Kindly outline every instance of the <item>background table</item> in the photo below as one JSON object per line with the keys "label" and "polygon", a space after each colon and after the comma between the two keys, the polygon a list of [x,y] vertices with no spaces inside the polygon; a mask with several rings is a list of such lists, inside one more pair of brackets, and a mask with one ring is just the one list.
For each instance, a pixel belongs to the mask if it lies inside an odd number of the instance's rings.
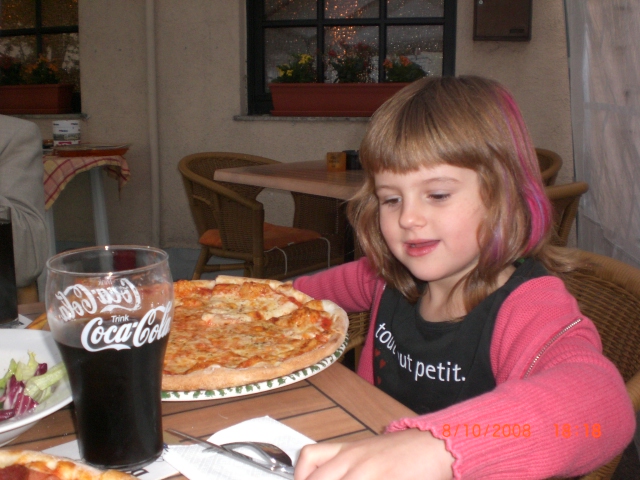
{"label": "background table", "polygon": [[46,219],[48,228],[50,255],[56,254],[55,231],[52,208],[53,204],[61,192],[74,177],[82,172],[89,171],[91,183],[95,238],[97,245],[109,245],[108,224],[102,179],[103,175],[102,169],[106,170],[108,175],[116,179],[120,189],[130,179],[130,170],[125,158],[119,155],[103,156],[85,156],[65,157],[50,155],[43,156]]}
{"label": "background table", "polygon": [[215,171],[214,180],[285,190],[347,200],[356,193],[363,183],[365,178],[363,170],[333,171],[327,171],[325,160],[310,161],[262,165],[221,169]]}
{"label": "background table", "polygon": [[[357,192],[364,182],[365,178],[364,170],[327,171],[327,164],[325,160],[285,163],[218,169],[214,172],[214,180],[297,192],[322,196],[344,200],[348,200]],[[347,227],[345,231],[345,261],[352,261],[355,257],[355,242],[350,224],[347,221]]]}

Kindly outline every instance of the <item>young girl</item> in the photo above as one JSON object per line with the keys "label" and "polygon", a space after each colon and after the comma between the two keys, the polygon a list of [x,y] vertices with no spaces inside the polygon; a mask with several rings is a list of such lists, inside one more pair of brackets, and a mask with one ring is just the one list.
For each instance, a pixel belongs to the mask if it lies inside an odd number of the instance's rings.
{"label": "young girl", "polygon": [[618,370],[601,354],[601,342],[593,324],[579,312],[576,302],[555,274],[572,268],[571,261],[550,245],[553,215],[541,181],[537,158],[522,117],[511,95],[499,83],[476,77],[445,77],[417,80],[390,99],[374,114],[359,153],[366,176],[366,183],[349,205],[349,215],[366,258],[294,281],[295,287],[317,298],[331,299],[348,311],[371,310],[371,324],[358,368],[358,374],[416,412],[418,416],[392,422],[385,435],[349,444],[319,444],[304,448],[296,469],[296,480],[481,478],[514,479],[580,475],[604,464],[629,444],[636,420]]}

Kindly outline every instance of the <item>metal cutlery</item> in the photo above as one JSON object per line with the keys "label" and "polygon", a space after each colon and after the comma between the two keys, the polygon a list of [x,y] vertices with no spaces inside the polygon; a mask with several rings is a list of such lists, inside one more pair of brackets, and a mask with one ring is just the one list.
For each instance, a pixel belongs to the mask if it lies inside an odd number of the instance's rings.
{"label": "metal cutlery", "polygon": [[260,461],[252,457],[236,451],[232,448],[238,448],[254,442],[235,442],[226,446],[221,446],[173,429],[166,429],[167,432],[191,441],[205,447],[205,450],[210,450],[249,465],[291,480],[294,478],[294,467],[283,462],[269,455],[262,449],[260,456],[265,461]]}

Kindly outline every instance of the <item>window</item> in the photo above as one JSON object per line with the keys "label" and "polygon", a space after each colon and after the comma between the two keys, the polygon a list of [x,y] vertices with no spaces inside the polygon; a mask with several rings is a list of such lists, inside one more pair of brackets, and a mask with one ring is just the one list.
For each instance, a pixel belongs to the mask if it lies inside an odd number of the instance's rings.
{"label": "window", "polygon": [[74,84],[74,111],[80,112],[80,102],[78,20],[78,0],[0,0],[1,11],[0,22],[0,56],[8,56],[25,63],[32,63],[42,54],[58,67],[62,82]]}
{"label": "window", "polygon": [[361,43],[371,46],[377,53],[371,81],[385,81],[384,69],[379,68],[385,58],[404,55],[417,64],[429,75],[453,75],[455,67],[455,34],[456,0],[247,0],[248,42],[248,76],[249,114],[267,114],[272,107],[267,84],[277,76],[277,65],[288,63],[292,54],[310,54],[316,59],[317,81],[332,82],[336,74],[324,60],[329,50],[341,54],[340,42],[351,46]]}

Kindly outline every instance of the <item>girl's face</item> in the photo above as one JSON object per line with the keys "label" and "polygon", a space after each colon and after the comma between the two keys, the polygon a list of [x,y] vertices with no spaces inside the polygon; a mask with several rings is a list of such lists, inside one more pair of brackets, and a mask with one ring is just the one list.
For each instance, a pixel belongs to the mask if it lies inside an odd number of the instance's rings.
{"label": "girl's face", "polygon": [[401,174],[383,171],[374,175],[376,192],[379,203],[379,217],[382,234],[391,252],[418,279],[430,282],[430,289],[437,286],[450,289],[477,264],[479,255],[477,236],[479,225],[485,218],[487,210],[480,196],[478,174],[473,170],[442,164],[429,168],[422,167],[417,171]]}

